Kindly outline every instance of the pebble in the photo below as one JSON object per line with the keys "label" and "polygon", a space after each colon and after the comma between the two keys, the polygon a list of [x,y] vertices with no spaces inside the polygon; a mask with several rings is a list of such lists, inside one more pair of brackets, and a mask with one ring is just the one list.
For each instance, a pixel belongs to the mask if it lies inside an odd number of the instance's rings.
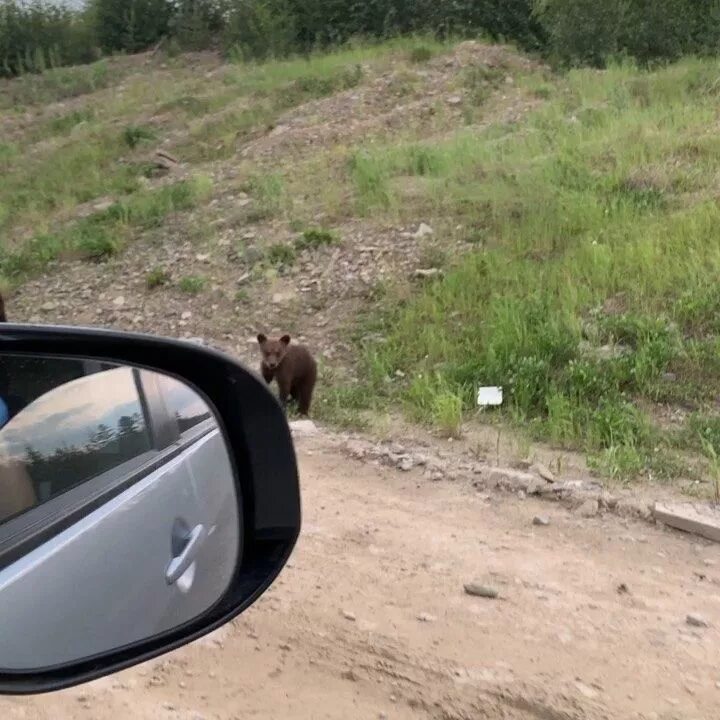
{"label": "pebble", "polygon": [[417,279],[427,279],[438,278],[443,277],[444,273],[442,269],[438,268],[419,268],[414,270],[412,276]]}
{"label": "pebble", "polygon": [[433,228],[426,223],[422,222],[418,227],[417,231],[413,235],[415,239],[420,239],[434,234]]}
{"label": "pebble", "polygon": [[347,680],[355,682],[359,679],[352,669],[348,669],[341,673],[341,678]]}
{"label": "pebble", "polygon": [[187,320],[191,318],[192,316],[192,312],[190,311],[183,311],[181,314],[181,319],[183,320]]}
{"label": "pebble", "polygon": [[541,463],[535,463],[532,468],[541,478],[549,482],[555,482],[555,477],[548,467]]}
{"label": "pebble", "polygon": [[414,460],[409,456],[404,456],[398,461],[397,466],[399,469],[405,472],[412,470],[415,465]]}
{"label": "pebble", "polygon": [[540,526],[547,526],[551,523],[547,516],[535,516],[533,519],[533,525]]}
{"label": "pebble", "polygon": [[311,419],[299,419],[289,422],[290,429],[293,435],[299,437],[305,437],[317,435],[320,432],[317,426]]}
{"label": "pebble", "polygon": [[579,692],[585,697],[589,699],[593,699],[598,696],[598,692],[592,688],[581,682],[576,682],[575,685]]}
{"label": "pebble", "polygon": [[498,591],[493,587],[475,583],[468,583],[464,585],[465,593],[472,596],[488,598],[489,599],[494,599],[498,597]]}
{"label": "pebble", "polygon": [[599,511],[599,507],[597,499],[587,499],[582,503],[578,509],[580,516],[584,518],[591,518],[596,516]]}
{"label": "pebble", "polygon": [[121,307],[125,305],[125,297],[123,296],[118,296],[113,300],[113,304],[117,307]]}
{"label": "pebble", "polygon": [[431,623],[436,621],[436,617],[428,613],[423,612],[423,613],[418,614],[417,619],[421,622]]}
{"label": "pebble", "polygon": [[342,615],[346,620],[351,621],[356,621],[356,616],[353,612],[345,610],[342,610]]}
{"label": "pebble", "polygon": [[686,623],[691,626],[696,627],[709,627],[709,624],[701,615],[693,613],[689,613],[686,617]]}

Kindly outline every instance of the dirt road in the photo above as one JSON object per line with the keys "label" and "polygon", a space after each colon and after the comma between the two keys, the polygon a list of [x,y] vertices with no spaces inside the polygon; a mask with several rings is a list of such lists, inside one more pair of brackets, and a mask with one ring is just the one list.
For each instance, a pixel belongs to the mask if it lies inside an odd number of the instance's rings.
{"label": "dirt road", "polygon": [[[276,586],[235,624],[170,656],[80,688],[48,696],[0,699],[0,717],[48,720],[138,718],[142,720],[200,720],[360,718],[433,718],[445,720],[486,718],[711,720],[720,708],[720,548],[670,531],[612,517],[582,519],[559,506],[505,494],[486,495],[452,482],[430,483],[415,475],[348,460],[327,437],[302,439],[298,446],[303,483],[304,530],[295,554]],[[496,600],[465,595],[463,584],[474,580],[493,586],[500,592]],[[690,627],[686,614],[699,613],[711,627]],[[548,515],[550,526],[533,525],[534,515]]]}

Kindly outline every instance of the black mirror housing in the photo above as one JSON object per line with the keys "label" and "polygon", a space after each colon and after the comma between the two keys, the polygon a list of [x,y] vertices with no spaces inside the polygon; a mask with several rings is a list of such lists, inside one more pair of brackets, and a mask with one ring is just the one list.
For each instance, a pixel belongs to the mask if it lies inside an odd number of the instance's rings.
{"label": "black mirror housing", "polygon": [[300,494],[296,459],[289,427],[283,409],[261,379],[225,354],[192,343],[137,334],[85,328],[4,324],[0,328],[0,353],[65,358],[78,358],[124,364],[170,375],[192,387],[215,412],[234,470],[242,520],[241,554],[232,579],[224,595],[207,611],[183,625],[141,641],[62,665],[31,670],[0,670],[0,694],[26,694],[48,692],[83,683],[150,659],[188,643],[222,626],[250,606],[273,582],[289,558],[299,534],[301,522]]}

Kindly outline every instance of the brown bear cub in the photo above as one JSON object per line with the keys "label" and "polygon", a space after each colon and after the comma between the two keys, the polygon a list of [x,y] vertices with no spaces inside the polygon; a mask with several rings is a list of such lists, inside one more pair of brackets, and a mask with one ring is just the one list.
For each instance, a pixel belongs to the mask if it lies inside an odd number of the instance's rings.
{"label": "brown bear cub", "polygon": [[269,338],[260,333],[257,338],[262,353],[261,372],[265,380],[269,385],[275,378],[279,389],[279,398],[282,404],[286,406],[289,396],[297,402],[299,413],[304,416],[308,414],[317,377],[317,367],[316,362],[307,348],[302,345],[291,345],[291,339],[289,335],[285,335],[278,339]]}

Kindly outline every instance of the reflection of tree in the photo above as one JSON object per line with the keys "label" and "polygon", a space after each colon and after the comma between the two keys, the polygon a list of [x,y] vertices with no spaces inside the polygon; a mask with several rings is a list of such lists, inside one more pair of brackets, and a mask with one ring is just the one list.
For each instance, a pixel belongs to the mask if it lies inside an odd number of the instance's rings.
{"label": "reflection of tree", "polygon": [[100,474],[148,450],[150,446],[143,419],[140,413],[119,417],[116,428],[100,423],[89,434],[86,443],[74,445],[64,444],[45,454],[30,445],[26,446],[25,457],[26,466],[36,488],[48,483],[49,492],[42,492],[47,497],[56,495],[90,478]]}

